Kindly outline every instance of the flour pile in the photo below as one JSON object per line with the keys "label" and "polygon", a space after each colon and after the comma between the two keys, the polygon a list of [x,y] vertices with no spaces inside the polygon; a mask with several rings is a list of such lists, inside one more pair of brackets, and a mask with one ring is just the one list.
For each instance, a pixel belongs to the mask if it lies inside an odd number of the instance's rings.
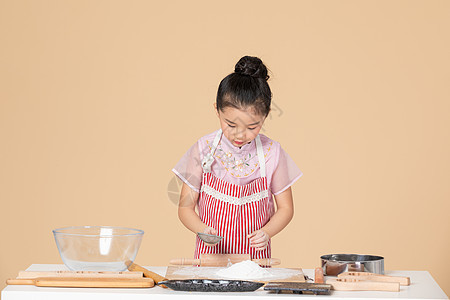
{"label": "flour pile", "polygon": [[250,279],[254,280],[263,278],[266,279],[274,276],[267,270],[261,267],[256,263],[250,260],[246,260],[235,264],[227,268],[220,270],[215,274],[223,278],[234,279],[239,279],[243,280]]}
{"label": "flour pile", "polygon": [[250,260],[245,261],[234,264],[227,268],[221,267],[208,267],[186,266],[176,268],[171,275],[170,279],[199,279],[197,278],[206,279],[204,278],[213,279],[223,279],[246,280],[258,280],[265,281],[284,280],[282,279],[297,277],[303,279],[303,274],[301,269],[271,268],[262,268],[256,263]]}

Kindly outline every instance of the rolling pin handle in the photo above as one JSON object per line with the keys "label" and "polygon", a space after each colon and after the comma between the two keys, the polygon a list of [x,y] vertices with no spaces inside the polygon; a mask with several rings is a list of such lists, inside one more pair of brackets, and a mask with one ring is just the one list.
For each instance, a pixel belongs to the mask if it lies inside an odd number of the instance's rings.
{"label": "rolling pin handle", "polygon": [[33,279],[8,279],[7,281],[6,279],[6,284],[9,285],[35,285],[35,280]]}

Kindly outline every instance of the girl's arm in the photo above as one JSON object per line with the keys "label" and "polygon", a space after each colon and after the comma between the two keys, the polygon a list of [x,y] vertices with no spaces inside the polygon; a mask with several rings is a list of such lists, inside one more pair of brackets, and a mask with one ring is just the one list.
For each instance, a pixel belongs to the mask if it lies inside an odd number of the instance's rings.
{"label": "girl's arm", "polygon": [[209,228],[207,225],[202,222],[199,216],[195,211],[195,207],[199,197],[199,193],[194,191],[184,182],[181,190],[180,199],[178,207],[178,216],[183,225],[194,233],[201,232],[209,233],[216,234],[212,232],[205,232],[206,229]]}
{"label": "girl's arm", "polygon": [[279,194],[275,196],[275,200],[277,208],[275,213],[267,224],[259,230],[254,232],[249,235],[251,246],[258,250],[262,250],[267,247],[268,240],[285,228],[292,218],[294,212],[292,192],[291,187]]}

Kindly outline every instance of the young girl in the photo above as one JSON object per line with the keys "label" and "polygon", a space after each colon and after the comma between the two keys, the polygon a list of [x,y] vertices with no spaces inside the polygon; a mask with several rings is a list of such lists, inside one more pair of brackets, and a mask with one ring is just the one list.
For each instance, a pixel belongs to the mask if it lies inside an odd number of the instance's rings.
{"label": "young girl", "polygon": [[[285,228],[293,217],[293,203],[291,185],[303,174],[278,143],[259,133],[270,110],[272,93],[267,82],[268,78],[267,69],[259,58],[244,56],[235,66],[235,71],[224,78],[219,85],[215,107],[220,123],[220,129],[201,138],[191,147],[174,168],[173,171],[183,182],[178,209],[179,219],[187,228],[195,233],[200,232],[219,235],[225,237],[216,245],[206,244],[197,237],[194,257],[198,259],[201,253],[229,253],[250,254],[252,259],[271,258],[271,238]],[[273,198],[275,198],[276,210]]]}

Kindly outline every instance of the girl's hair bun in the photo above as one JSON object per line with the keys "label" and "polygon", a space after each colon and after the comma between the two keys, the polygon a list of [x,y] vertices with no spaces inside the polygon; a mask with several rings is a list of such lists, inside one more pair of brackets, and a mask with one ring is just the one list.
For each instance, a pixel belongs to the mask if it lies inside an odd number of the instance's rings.
{"label": "girl's hair bun", "polygon": [[235,71],[227,76],[220,82],[216,99],[216,106],[218,111],[222,111],[229,106],[240,110],[250,108],[257,114],[266,117],[269,115],[272,95],[267,79],[269,78],[267,69],[259,57],[243,56],[235,66]]}
{"label": "girl's hair bun", "polygon": [[257,78],[261,78],[265,80],[269,79],[267,68],[259,58],[250,56],[244,56],[239,60],[235,66],[235,73],[236,73],[253,77]]}

